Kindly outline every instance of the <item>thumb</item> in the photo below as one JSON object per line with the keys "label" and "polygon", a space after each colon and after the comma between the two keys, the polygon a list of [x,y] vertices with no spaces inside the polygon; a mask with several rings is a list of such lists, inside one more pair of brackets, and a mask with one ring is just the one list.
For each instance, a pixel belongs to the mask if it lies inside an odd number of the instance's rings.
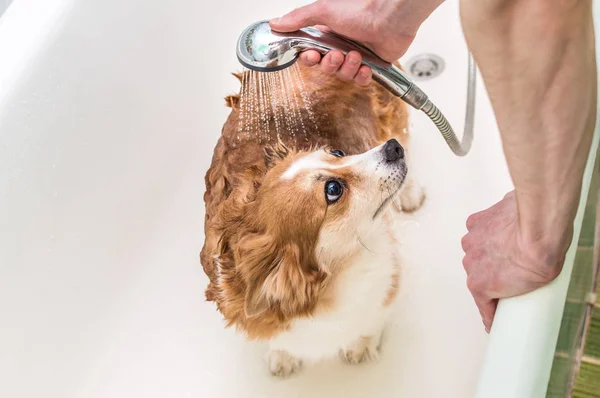
{"label": "thumb", "polygon": [[319,1],[317,1],[306,6],[298,8],[279,18],[273,19],[270,21],[270,25],[273,30],[283,32],[292,32],[308,26],[312,26],[318,24],[327,24],[324,20],[324,8]]}

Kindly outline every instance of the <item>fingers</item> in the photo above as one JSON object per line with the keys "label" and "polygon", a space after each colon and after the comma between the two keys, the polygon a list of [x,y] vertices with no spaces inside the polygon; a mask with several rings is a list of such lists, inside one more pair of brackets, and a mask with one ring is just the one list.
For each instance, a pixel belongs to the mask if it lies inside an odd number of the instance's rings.
{"label": "fingers", "polygon": [[282,32],[292,32],[308,26],[325,23],[326,15],[325,8],[321,2],[317,2],[298,8],[279,18],[272,19],[270,23],[271,29]]}
{"label": "fingers", "polygon": [[372,69],[364,65],[359,68],[359,69],[358,73],[355,78],[355,83],[361,86],[366,86],[371,83],[372,77]]}
{"label": "fingers", "polygon": [[337,72],[337,75],[341,80],[348,81],[354,80],[357,75],[361,65],[362,59],[361,55],[356,51],[350,51],[346,56],[344,61],[340,68]]}
{"label": "fingers", "polygon": [[328,53],[321,59],[319,53],[315,51],[306,51],[301,58],[302,62],[308,66],[313,66],[319,63],[319,67],[322,72],[329,75],[336,74],[341,80],[348,81],[354,80],[358,85],[365,86],[371,82],[372,78],[372,70],[368,66],[362,65],[362,58],[359,52],[351,51],[345,56],[341,51],[332,51]]}
{"label": "fingers", "polygon": [[[485,292],[486,290],[485,281],[478,277],[470,274],[467,279],[467,286],[473,297],[476,305],[479,311],[486,330],[489,334],[496,310],[498,300],[489,297]],[[468,264],[464,266],[468,269]]]}
{"label": "fingers", "polygon": [[486,272],[481,267],[481,257],[476,255],[468,254],[463,258],[463,265],[467,274],[467,287],[471,294],[480,313],[481,318],[487,332],[489,333],[495,314],[498,301],[490,290],[493,277],[493,274]]}
{"label": "fingers", "polygon": [[[323,73],[331,75],[336,74],[342,81],[352,81],[361,86],[367,86],[372,81],[372,71],[369,67],[362,65],[362,56],[356,51],[350,51],[346,56],[340,51],[331,51],[322,57],[319,52],[312,50],[307,50],[301,54],[300,61],[304,66],[312,67],[318,64],[320,69]],[[271,27],[275,30],[284,32],[297,30],[303,27],[315,25],[322,30],[326,31],[329,30],[325,25],[318,25],[323,22],[325,9],[319,2],[294,10],[278,19],[274,19],[270,21]]]}
{"label": "fingers", "polygon": [[519,247],[515,242],[515,232],[518,225],[516,220],[518,216],[515,199],[513,192],[509,192],[502,200],[487,209],[469,216],[466,223],[468,233],[461,239],[461,245],[465,253],[463,260],[463,266],[467,274],[467,287],[473,297],[481,315],[485,328],[489,332],[494,319],[499,298],[505,298],[529,292],[542,285],[533,272],[519,262]]}
{"label": "fingers", "polygon": [[483,212],[484,211],[476,213],[475,213],[469,216],[466,221],[466,226],[468,231],[471,231],[477,224],[479,219],[480,219]]}
{"label": "fingers", "polygon": [[489,218],[491,215],[491,213],[497,212],[502,210],[505,206],[514,205],[515,192],[513,191],[509,192],[498,202],[489,208],[478,212],[473,214],[467,218],[466,225],[467,229],[470,231],[484,218],[487,216]]}
{"label": "fingers", "polygon": [[461,240],[461,246],[464,252],[467,253],[472,246],[472,239],[470,234],[465,234]]}
{"label": "fingers", "polygon": [[344,62],[344,56],[342,52],[335,50],[328,53],[324,56],[320,64],[320,69],[323,73],[331,75],[337,73],[337,72]]}
{"label": "fingers", "polygon": [[312,67],[318,64],[321,60],[321,54],[318,52],[313,50],[310,50],[303,52],[300,57],[300,61],[306,66],[308,67]]}
{"label": "fingers", "polygon": [[497,307],[498,301],[497,299],[488,299],[475,297],[475,302],[479,310],[486,332],[489,333],[491,329]]}

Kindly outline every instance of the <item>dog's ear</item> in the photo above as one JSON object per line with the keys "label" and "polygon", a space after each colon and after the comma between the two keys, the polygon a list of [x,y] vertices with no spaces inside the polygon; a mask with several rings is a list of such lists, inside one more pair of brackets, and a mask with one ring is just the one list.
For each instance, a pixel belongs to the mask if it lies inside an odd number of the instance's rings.
{"label": "dog's ear", "polygon": [[236,72],[232,73],[233,76],[237,78],[241,83],[243,79],[243,72],[234,73]]}
{"label": "dog's ear", "polygon": [[301,262],[301,253],[298,246],[290,243],[279,246],[269,235],[262,235],[257,234],[245,237],[240,243],[236,257],[238,269],[246,276],[247,286],[244,309],[246,317],[251,318],[257,317],[269,310],[276,310],[286,317],[309,312],[316,303],[320,292],[325,285],[327,277],[326,273]]}
{"label": "dog's ear", "polygon": [[240,105],[240,97],[238,94],[236,94],[225,97],[225,100],[226,106],[236,110],[239,109]]}
{"label": "dog's ear", "polygon": [[260,315],[269,309],[269,302],[265,293],[262,288],[267,275],[272,267],[275,260],[273,242],[271,238],[267,235],[259,234],[250,234],[241,239],[234,250],[234,255],[236,267],[243,276],[246,282],[246,290],[244,306],[245,314],[247,318],[253,318]]}
{"label": "dog's ear", "polygon": [[324,286],[327,278],[327,274],[312,264],[306,264],[301,262],[301,258],[308,257],[302,255],[298,246],[294,244],[287,244],[279,249],[276,261],[276,266],[268,275],[263,285],[262,289],[267,298],[270,303],[276,303],[284,315],[289,316],[306,313],[314,307],[318,299],[318,296]]}
{"label": "dog's ear", "polygon": [[[234,94],[226,97],[225,98],[226,106],[227,106],[233,109],[239,109],[240,105],[240,95],[238,94]],[[243,80],[243,73],[232,73],[233,76],[238,79],[241,84]]]}
{"label": "dog's ear", "polygon": [[278,135],[278,140],[276,144],[268,146],[264,148],[264,153],[265,165],[269,168],[274,165],[278,162],[284,159],[290,154],[290,150],[283,142]]}

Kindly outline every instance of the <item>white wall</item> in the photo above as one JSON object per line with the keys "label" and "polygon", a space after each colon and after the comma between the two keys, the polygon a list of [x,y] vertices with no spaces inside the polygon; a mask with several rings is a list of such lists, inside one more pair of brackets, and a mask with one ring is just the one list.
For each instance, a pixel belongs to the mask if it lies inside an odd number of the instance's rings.
{"label": "white wall", "polygon": [[2,15],[8,7],[13,1],[14,0],[0,0],[0,18]]}

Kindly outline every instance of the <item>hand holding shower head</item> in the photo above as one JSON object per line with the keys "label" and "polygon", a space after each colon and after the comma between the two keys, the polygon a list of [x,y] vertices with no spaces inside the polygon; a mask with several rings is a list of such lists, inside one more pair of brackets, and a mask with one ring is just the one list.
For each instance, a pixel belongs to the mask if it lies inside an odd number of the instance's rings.
{"label": "hand holding shower head", "polygon": [[399,97],[413,107],[426,113],[436,125],[455,154],[463,156],[469,151],[472,140],[473,108],[474,96],[474,75],[475,67],[471,57],[469,61],[469,83],[467,117],[462,143],[458,140],[452,128],[443,115],[420,89],[396,66],[382,59],[364,45],[332,32],[325,32],[312,27],[302,29],[294,32],[282,33],[271,30],[268,21],[261,21],[250,26],[241,34],[237,46],[237,57],[241,64],[250,69],[263,72],[272,72],[287,68],[295,62],[302,51],[315,50],[323,54],[333,50],[339,50],[345,54],[353,50],[357,51],[361,54],[363,59],[362,63],[370,67],[373,73],[373,79],[395,95]]}

